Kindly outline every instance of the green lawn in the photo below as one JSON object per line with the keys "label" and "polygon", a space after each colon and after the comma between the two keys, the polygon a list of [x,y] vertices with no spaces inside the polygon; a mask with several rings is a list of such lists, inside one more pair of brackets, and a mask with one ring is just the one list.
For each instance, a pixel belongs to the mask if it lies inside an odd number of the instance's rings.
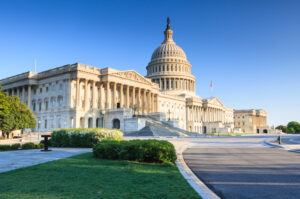
{"label": "green lawn", "polygon": [[58,198],[71,199],[75,198],[90,199],[94,198],[101,199],[167,199],[196,199],[200,198],[181,175],[176,166],[165,166],[153,164],[145,164],[133,162],[104,160],[93,158],[92,153],[89,153],[68,158],[54,161],[30,167],[15,170],[0,174],[0,198],[11,199],[27,199]]}

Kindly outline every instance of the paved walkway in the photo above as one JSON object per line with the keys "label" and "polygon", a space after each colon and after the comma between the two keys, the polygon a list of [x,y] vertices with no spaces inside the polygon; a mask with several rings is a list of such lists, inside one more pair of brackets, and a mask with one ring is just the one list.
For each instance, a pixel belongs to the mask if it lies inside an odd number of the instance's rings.
{"label": "paved walkway", "polygon": [[57,160],[63,158],[69,157],[80,154],[93,151],[91,149],[83,148],[50,148],[53,150],[50,152],[43,152],[42,153],[40,149],[26,150],[10,151],[4,152],[0,152],[0,173],[16,169],[18,168],[30,166],[50,161]]}
{"label": "paved walkway", "polygon": [[[222,198],[238,199],[249,198],[262,198],[266,199],[287,198],[293,199],[299,198],[300,192],[300,154],[288,151],[278,148],[269,148],[261,145],[265,139],[272,140],[278,137],[262,136],[264,137],[252,136],[244,137],[203,138],[193,142],[192,147],[186,150],[183,154],[185,161],[192,171],[213,191]],[[284,138],[291,138],[295,143],[300,137],[294,136],[284,136]]]}

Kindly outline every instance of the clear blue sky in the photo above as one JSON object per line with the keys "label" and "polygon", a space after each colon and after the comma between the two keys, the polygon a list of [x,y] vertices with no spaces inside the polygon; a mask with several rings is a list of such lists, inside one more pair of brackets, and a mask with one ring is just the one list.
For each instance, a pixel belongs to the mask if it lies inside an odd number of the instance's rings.
{"label": "clear blue sky", "polygon": [[142,75],[146,74],[146,66],[150,60],[153,51],[163,40],[163,32],[165,28],[167,16],[170,16],[175,42],[184,49],[192,66],[192,73],[197,77],[196,88],[197,94],[202,97],[210,97],[210,80],[214,85],[214,96],[218,97],[224,104],[235,109],[264,108],[268,113],[268,124],[284,124],[292,120],[300,121],[300,0],[240,0],[230,1],[224,0],[216,1],[212,0],[194,1],[148,1],[144,0],[130,1],[86,1],[74,0],[66,1],[0,0],[0,79],[30,70],[34,71],[34,58],[37,58],[37,72],[72,63],[79,62],[99,67],[111,67],[121,70],[134,69]]}

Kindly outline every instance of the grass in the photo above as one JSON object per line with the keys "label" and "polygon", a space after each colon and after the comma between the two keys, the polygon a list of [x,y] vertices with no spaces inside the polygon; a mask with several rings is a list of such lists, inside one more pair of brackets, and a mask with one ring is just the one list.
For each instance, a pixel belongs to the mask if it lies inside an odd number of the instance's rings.
{"label": "grass", "polygon": [[0,198],[10,199],[14,198],[23,199],[58,199],[56,198],[71,199],[81,198],[92,199],[94,198],[101,199],[197,199],[201,198],[190,186],[181,175],[176,166],[166,166],[155,164],[151,164],[123,161],[103,160],[93,158],[92,153],[83,154],[30,167],[18,169],[0,174]]}

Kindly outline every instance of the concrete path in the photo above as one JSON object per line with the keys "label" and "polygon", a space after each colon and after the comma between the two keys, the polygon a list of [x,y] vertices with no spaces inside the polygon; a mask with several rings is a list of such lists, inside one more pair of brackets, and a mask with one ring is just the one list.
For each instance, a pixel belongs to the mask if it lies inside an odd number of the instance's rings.
{"label": "concrete path", "polygon": [[83,148],[49,148],[53,150],[50,152],[43,152],[42,153],[40,149],[26,150],[10,151],[4,152],[0,152],[0,173],[16,169],[18,168],[30,166],[42,163],[72,156],[92,151],[91,149]]}
{"label": "concrete path", "polygon": [[[300,154],[288,151],[278,148],[269,148],[260,144],[266,139],[273,139],[277,136],[248,136],[250,137],[242,136],[244,137],[203,138],[198,140],[194,140],[191,148],[187,149],[183,154],[185,161],[191,170],[212,190],[221,198],[235,199],[252,198],[262,198],[266,199],[287,198],[291,199],[300,197]],[[290,136],[284,136],[284,140],[291,138],[295,143],[300,137]]]}

